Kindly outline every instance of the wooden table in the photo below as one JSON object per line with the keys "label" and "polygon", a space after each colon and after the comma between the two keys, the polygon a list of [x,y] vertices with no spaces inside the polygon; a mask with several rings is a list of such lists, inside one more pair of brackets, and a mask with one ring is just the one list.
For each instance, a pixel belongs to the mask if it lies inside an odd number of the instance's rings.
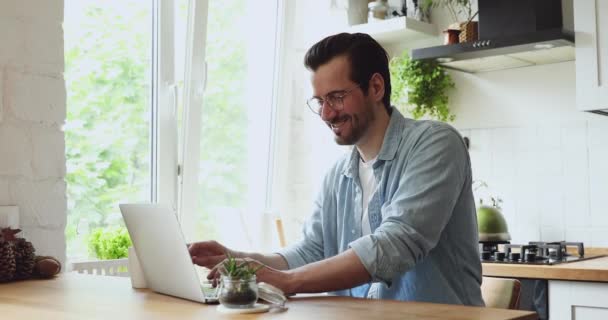
{"label": "wooden table", "polygon": [[51,280],[35,280],[0,284],[0,313],[3,319],[107,319],[111,320],[124,319],[193,319],[201,320],[212,319],[357,319],[468,319],[519,319],[523,320],[536,319],[536,314],[532,312],[438,304],[359,299],[354,298],[325,296],[294,297],[287,302],[287,311],[245,315],[226,315],[218,313],[215,305],[205,305],[155,293],[148,290],[132,290],[129,278],[93,276],[70,273]]}

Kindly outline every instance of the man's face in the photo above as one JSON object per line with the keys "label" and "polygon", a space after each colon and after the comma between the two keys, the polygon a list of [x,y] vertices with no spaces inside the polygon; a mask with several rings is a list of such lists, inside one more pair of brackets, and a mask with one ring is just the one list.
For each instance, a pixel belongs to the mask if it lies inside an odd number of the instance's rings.
{"label": "man's face", "polygon": [[336,143],[343,145],[350,145],[357,144],[361,138],[365,135],[368,129],[375,118],[373,111],[373,105],[358,86],[350,78],[350,64],[347,57],[343,56],[338,56],[318,68],[312,75],[312,84],[315,97],[326,99],[328,94],[342,96],[344,97],[338,100],[336,107],[332,108],[329,103],[325,102],[320,115],[322,119],[333,132]]}

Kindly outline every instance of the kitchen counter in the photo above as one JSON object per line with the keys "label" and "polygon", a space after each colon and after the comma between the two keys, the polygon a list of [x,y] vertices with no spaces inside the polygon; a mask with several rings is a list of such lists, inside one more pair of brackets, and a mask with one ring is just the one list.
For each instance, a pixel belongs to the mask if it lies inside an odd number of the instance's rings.
{"label": "kitchen counter", "polygon": [[[583,261],[553,265],[525,265],[511,264],[489,263],[482,263],[483,275],[488,276],[516,278],[544,279],[549,280],[567,280],[597,282],[608,282],[608,256],[605,256]],[[601,255],[602,252],[596,252],[587,255]]]}
{"label": "kitchen counter", "polygon": [[537,319],[536,313],[525,311],[426,303],[360,299],[347,297],[321,296],[293,297],[287,303],[288,310],[258,314],[226,315],[218,313],[216,305],[206,305],[155,293],[149,290],[131,289],[130,278],[94,276],[69,273],[52,280],[34,280],[0,284],[0,314],[7,319],[110,319],[114,320],[123,319],[249,319],[257,318],[272,319],[443,319],[462,320],[466,319],[525,320]]}

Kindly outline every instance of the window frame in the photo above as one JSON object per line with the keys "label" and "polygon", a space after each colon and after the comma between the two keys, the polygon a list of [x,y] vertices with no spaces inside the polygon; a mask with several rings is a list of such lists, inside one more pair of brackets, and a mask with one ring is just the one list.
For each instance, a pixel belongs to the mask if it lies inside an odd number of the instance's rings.
{"label": "window frame", "polygon": [[188,239],[193,238],[197,207],[197,187],[198,183],[200,146],[201,120],[203,99],[207,78],[206,52],[208,0],[190,0],[188,6],[188,14],[184,74],[184,96],[183,125],[181,129],[183,140],[178,142],[180,150],[179,171],[177,178],[177,213],[184,236]]}
{"label": "window frame", "polygon": [[[189,0],[186,46],[183,110],[183,118],[179,144],[179,158],[176,165],[172,161],[172,157],[159,158],[159,163],[168,167],[173,165],[178,167],[176,171],[177,191],[177,215],[186,239],[194,239],[198,207],[198,180],[199,176],[201,123],[204,101],[204,93],[207,83],[207,72],[206,53],[209,0]],[[269,213],[275,217],[277,211],[273,196],[274,185],[277,180],[277,168],[278,104],[281,85],[279,79],[284,62],[283,55],[285,51],[283,45],[286,5],[281,0],[274,0],[277,14],[274,39],[274,63],[272,73],[272,91],[269,99],[271,103],[269,118],[268,154],[263,181],[264,194],[262,210],[253,213],[259,217]],[[168,198],[162,199],[158,197],[158,202],[171,202]],[[263,236],[256,237],[262,242]],[[158,183],[165,183],[161,179]]]}

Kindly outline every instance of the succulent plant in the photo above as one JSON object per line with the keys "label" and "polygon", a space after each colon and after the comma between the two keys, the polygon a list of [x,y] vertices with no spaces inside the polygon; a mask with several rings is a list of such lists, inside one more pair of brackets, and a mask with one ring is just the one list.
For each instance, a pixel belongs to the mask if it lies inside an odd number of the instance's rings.
{"label": "succulent plant", "polygon": [[232,256],[228,253],[226,253],[227,259],[223,263],[222,268],[219,269],[221,274],[234,280],[248,280],[252,278],[256,273],[258,271],[264,267],[264,265],[262,265],[256,268],[256,267],[251,266],[250,261],[239,262],[236,258]]}

